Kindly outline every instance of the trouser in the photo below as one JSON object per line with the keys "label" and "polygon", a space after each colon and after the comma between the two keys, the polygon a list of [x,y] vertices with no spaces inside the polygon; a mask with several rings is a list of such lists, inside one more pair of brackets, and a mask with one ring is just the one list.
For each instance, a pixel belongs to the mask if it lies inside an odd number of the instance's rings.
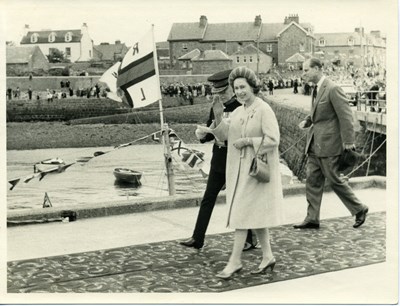
{"label": "trouser", "polygon": [[353,216],[354,215],[363,210],[365,207],[355,195],[348,183],[348,182],[339,176],[338,165],[339,156],[325,157],[318,157],[313,154],[309,154],[308,158],[307,169],[306,192],[306,198],[308,203],[307,216],[305,220],[307,222],[316,223],[320,224],[320,210],[325,180],[326,178],[330,183],[332,189],[340,199]]}
{"label": "trouser", "polygon": [[[210,171],[206,188],[203,198],[201,202],[199,211],[194,231],[192,236],[197,242],[202,243],[204,242],[205,236],[211,216],[214,207],[216,202],[217,197],[222,188],[225,184],[225,173],[221,173],[211,170]],[[253,235],[251,230],[249,230],[246,241],[253,244]]]}

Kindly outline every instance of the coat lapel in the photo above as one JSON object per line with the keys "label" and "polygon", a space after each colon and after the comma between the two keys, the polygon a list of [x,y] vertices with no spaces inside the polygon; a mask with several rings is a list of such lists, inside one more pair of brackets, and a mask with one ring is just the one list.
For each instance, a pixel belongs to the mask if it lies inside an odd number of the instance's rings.
{"label": "coat lapel", "polygon": [[321,99],[321,98],[325,91],[327,86],[327,79],[325,79],[322,84],[320,89],[317,89],[317,95],[316,97],[312,108],[311,117],[313,117],[318,104]]}

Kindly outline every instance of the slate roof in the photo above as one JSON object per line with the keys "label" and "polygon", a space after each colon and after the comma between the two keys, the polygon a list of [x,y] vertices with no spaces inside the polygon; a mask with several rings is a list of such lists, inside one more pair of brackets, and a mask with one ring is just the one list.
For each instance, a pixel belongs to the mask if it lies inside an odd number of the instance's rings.
{"label": "slate roof", "polygon": [[232,54],[233,55],[246,55],[257,54],[257,50],[260,54],[264,54],[265,53],[261,50],[260,50],[255,46],[251,44],[250,44]]}
{"label": "slate roof", "polygon": [[178,58],[178,60],[191,60],[193,58],[198,56],[199,54],[200,56],[200,50],[196,48],[196,49],[193,50],[185,54]]}
{"label": "slate roof", "polygon": [[114,54],[124,56],[128,50],[128,47],[124,44],[126,43],[121,43],[119,44],[105,44],[95,45],[94,48],[101,54],[96,54],[99,58],[101,60],[107,60],[114,61],[115,59]]}
{"label": "slate roof", "polygon": [[305,57],[299,53],[296,53],[287,59],[286,60],[287,63],[296,63],[303,62],[305,61]]}
{"label": "slate roof", "polygon": [[[279,23],[262,23],[261,26],[257,26],[252,22],[222,23],[208,23],[206,27],[200,27],[199,22],[193,22],[191,23],[174,23],[171,28],[168,39],[168,41],[187,40],[218,41],[256,41],[260,30],[260,41],[263,42],[277,40],[276,35],[285,28],[289,24]],[[300,26],[305,29],[313,29],[312,25],[309,23],[299,23]]]}
{"label": "slate roof", "polygon": [[38,46],[27,47],[23,47],[7,46],[6,49],[6,63],[9,64],[25,64],[30,62],[30,59],[33,55],[36,49],[40,49],[39,48]]}
{"label": "slate roof", "polygon": [[192,58],[192,61],[219,61],[224,60],[231,61],[231,58],[221,50],[206,50],[204,51],[198,55]]}
{"label": "slate roof", "polygon": [[164,41],[162,42],[156,42],[156,48],[159,49],[169,49],[169,43],[168,41]]}
{"label": "slate roof", "polygon": [[261,26],[255,26],[253,22],[242,22],[240,23],[224,23],[208,24],[203,40],[206,41],[256,41]]}
{"label": "slate roof", "polygon": [[[54,32],[56,34],[55,41],[49,44],[56,43],[65,43],[80,42],[81,40],[82,35],[80,29],[76,30],[54,30],[34,31],[30,31],[22,38],[21,43],[22,44],[32,44],[49,43],[48,38],[49,35]],[[39,34],[38,41],[35,43],[31,43],[31,36],[35,33]],[[72,34],[72,40],[68,42],[65,41],[65,35],[69,32],[73,33]]]}
{"label": "slate roof", "polygon": [[205,31],[207,27],[201,27],[198,22],[194,23],[193,22],[191,23],[174,23],[171,28],[168,38],[168,41],[173,40],[198,40],[203,38]]}

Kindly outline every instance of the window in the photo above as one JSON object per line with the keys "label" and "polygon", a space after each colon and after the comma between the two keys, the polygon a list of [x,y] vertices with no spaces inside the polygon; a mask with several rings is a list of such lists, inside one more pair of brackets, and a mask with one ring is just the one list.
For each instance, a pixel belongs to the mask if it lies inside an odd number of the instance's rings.
{"label": "window", "polygon": [[354,39],[351,37],[349,37],[348,40],[348,45],[350,46],[354,46]]}
{"label": "window", "polygon": [[266,51],[268,52],[272,52],[272,44],[267,44],[267,48]]}
{"label": "window", "polygon": [[243,57],[243,62],[246,63],[247,61],[246,56]]}
{"label": "window", "polygon": [[53,32],[49,35],[48,40],[50,42],[54,42],[56,37],[56,34]]}
{"label": "window", "polygon": [[302,52],[306,51],[305,50],[304,43],[300,43],[299,47],[299,51]]}
{"label": "window", "polygon": [[70,57],[71,55],[71,48],[70,47],[66,47],[65,49],[65,53],[66,57]]}
{"label": "window", "polygon": [[241,57],[237,56],[236,61],[238,63],[240,63],[240,58]]}
{"label": "window", "polygon": [[249,62],[253,62],[253,60],[252,56],[249,56]]}
{"label": "window", "polygon": [[320,38],[322,39],[319,39],[319,46],[323,46],[322,47],[326,45],[326,42],[324,38]]}
{"label": "window", "polygon": [[216,50],[216,45],[217,44],[213,43],[211,45],[211,50]]}
{"label": "window", "polygon": [[36,43],[38,40],[39,35],[37,33],[33,33],[35,34],[32,34],[31,39],[31,43]]}
{"label": "window", "polygon": [[70,42],[72,39],[72,33],[71,32],[67,32],[65,35],[65,40],[66,42]]}
{"label": "window", "polygon": [[188,43],[183,43],[182,45],[182,49],[185,50],[187,50],[188,49],[187,44]]}

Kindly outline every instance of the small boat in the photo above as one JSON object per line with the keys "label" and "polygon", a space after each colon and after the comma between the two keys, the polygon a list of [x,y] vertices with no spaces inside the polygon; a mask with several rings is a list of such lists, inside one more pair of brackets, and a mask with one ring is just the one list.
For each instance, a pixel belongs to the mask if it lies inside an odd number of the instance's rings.
{"label": "small boat", "polygon": [[117,181],[134,184],[137,185],[141,185],[141,184],[140,180],[142,176],[142,172],[137,171],[125,168],[115,168],[113,172],[114,175]]}
{"label": "small boat", "polygon": [[85,163],[92,159],[94,157],[92,156],[83,156],[78,158],[77,157],[76,162],[81,163]]}
{"label": "small boat", "polygon": [[60,158],[56,157],[58,158],[53,158],[41,161],[35,164],[34,165],[34,173],[45,172],[53,169],[62,167],[66,165],[65,161]]}

